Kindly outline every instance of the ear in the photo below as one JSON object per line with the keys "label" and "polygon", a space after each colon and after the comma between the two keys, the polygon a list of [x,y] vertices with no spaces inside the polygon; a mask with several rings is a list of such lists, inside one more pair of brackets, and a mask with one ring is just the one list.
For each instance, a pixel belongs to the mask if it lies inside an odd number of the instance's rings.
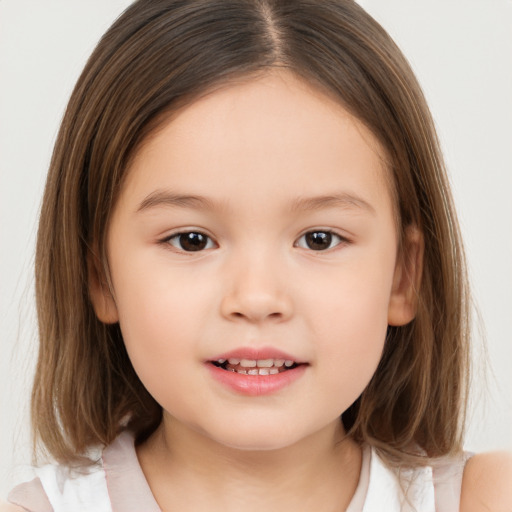
{"label": "ear", "polygon": [[423,266],[424,242],[423,233],[415,226],[408,226],[405,231],[405,235],[401,252],[398,257],[393,278],[393,284],[388,309],[388,324],[392,326],[401,326],[407,324],[415,318],[417,310],[417,292],[420,286]]}
{"label": "ear", "polygon": [[104,276],[104,272],[100,270],[100,265],[98,257],[90,251],[87,258],[88,276],[89,295],[95,312],[98,319],[105,324],[112,324],[118,322],[119,318],[116,304],[108,285],[105,281]]}

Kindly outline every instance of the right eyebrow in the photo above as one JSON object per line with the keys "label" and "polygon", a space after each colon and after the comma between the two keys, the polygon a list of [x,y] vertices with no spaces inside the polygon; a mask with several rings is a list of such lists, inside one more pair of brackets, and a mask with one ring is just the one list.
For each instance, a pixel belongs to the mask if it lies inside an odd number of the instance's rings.
{"label": "right eyebrow", "polygon": [[144,198],[139,205],[136,211],[141,212],[149,210],[158,207],[175,207],[201,209],[213,209],[214,206],[211,200],[203,196],[173,193],[165,190],[156,190]]}
{"label": "right eyebrow", "polygon": [[304,210],[318,210],[330,208],[338,208],[365,211],[373,215],[376,215],[376,210],[369,202],[358,196],[346,192],[342,192],[338,194],[307,197],[300,197],[294,201],[292,208],[293,211]]}

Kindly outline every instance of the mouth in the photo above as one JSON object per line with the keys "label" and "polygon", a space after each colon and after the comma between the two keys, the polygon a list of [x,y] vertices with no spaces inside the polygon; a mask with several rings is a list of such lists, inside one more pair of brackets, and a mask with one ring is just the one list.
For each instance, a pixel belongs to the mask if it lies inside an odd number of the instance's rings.
{"label": "mouth", "polygon": [[289,359],[249,359],[231,358],[225,359],[221,358],[209,362],[216,367],[226,371],[243,375],[258,376],[277,375],[296,368],[306,363],[299,363]]}
{"label": "mouth", "polygon": [[304,361],[299,361],[291,355],[271,347],[262,347],[258,349],[251,347],[240,347],[240,348],[227,353],[217,355],[210,360],[205,361],[212,377],[224,387],[238,394],[249,396],[262,396],[276,393],[298,381],[305,373],[309,363]]}

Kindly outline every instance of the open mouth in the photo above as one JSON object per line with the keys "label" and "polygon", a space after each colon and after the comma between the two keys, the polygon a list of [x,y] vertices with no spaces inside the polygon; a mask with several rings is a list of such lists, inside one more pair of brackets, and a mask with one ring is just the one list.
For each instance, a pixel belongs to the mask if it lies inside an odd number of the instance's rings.
{"label": "open mouth", "polygon": [[260,375],[276,375],[295,368],[301,365],[303,363],[296,363],[295,361],[282,359],[262,359],[254,360],[246,359],[231,358],[227,359],[219,359],[214,361],[210,361],[213,365],[224,370],[244,375],[251,375],[255,376]]}

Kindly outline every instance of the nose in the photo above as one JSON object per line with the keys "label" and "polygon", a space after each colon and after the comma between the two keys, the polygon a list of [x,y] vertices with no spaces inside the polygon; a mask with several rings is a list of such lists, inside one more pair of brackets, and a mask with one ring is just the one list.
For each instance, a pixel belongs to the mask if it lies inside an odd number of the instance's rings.
{"label": "nose", "polygon": [[244,321],[252,323],[273,322],[279,323],[287,320],[293,315],[293,305],[289,288],[286,282],[285,272],[278,270],[275,259],[260,257],[237,260],[236,264],[231,264],[226,276],[224,292],[221,303],[221,315],[232,321]]}

